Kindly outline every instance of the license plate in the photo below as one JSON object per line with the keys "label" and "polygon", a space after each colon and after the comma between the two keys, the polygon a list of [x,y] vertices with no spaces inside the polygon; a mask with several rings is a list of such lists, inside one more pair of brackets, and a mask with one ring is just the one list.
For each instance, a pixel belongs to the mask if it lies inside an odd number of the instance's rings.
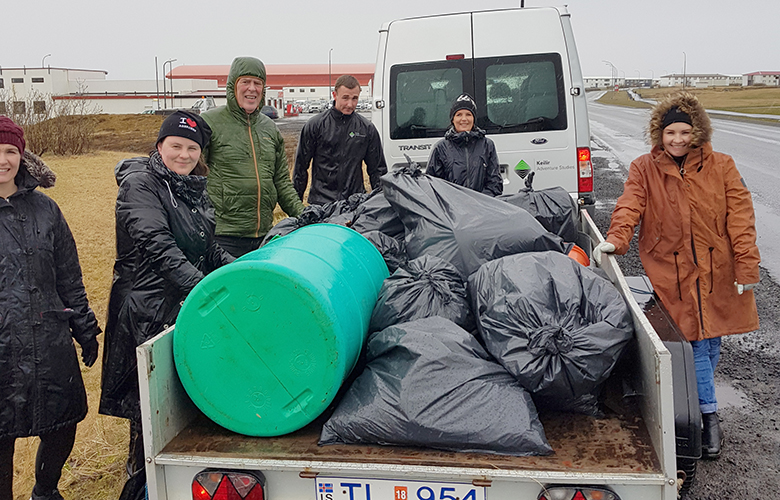
{"label": "license plate", "polygon": [[316,481],[316,500],[485,500],[485,487],[476,487],[468,483],[417,481],[386,479],[345,478],[334,477],[318,477]]}

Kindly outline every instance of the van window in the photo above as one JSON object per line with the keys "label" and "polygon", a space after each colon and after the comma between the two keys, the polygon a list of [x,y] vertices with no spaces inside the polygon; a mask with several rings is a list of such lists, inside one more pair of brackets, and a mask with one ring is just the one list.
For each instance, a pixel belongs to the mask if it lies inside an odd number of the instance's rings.
{"label": "van window", "polygon": [[390,95],[390,139],[399,139],[429,137],[441,137],[450,125],[449,114],[452,103],[464,90],[464,81],[470,88],[471,72],[470,61],[456,60],[420,64],[398,65],[392,67],[390,73],[391,82]]}
{"label": "van window", "polygon": [[478,125],[493,134],[551,130],[563,130],[567,128],[566,113],[566,105],[560,54],[537,54],[533,55],[476,59],[475,70],[477,86]]}

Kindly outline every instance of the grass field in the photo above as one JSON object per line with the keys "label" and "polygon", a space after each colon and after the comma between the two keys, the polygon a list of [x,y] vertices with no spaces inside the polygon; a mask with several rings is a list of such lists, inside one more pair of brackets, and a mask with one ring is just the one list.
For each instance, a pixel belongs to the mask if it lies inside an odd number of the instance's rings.
{"label": "grass field", "polygon": [[[43,191],[59,204],[70,226],[77,244],[85,285],[91,305],[103,329],[105,322],[115,251],[114,208],[117,190],[113,167],[122,159],[147,154],[153,147],[162,117],[151,115],[99,115],[98,120],[98,133],[94,144],[99,150],[91,154],[67,157],[46,155],[42,158],[57,175],[56,186]],[[60,490],[66,500],[114,500],[118,497],[126,477],[125,462],[127,455],[128,431],[127,420],[98,415],[103,337],[102,333],[98,338],[101,345],[101,353],[96,364],[90,368],[81,367],[88,395],[89,411],[87,418],[79,424],[74,450],[65,466],[60,484]],[[17,439],[14,466],[14,500],[29,500],[34,483],[34,461],[39,440],[35,438]],[[298,136],[284,136],[288,160],[292,166]],[[286,216],[278,207],[274,217],[275,222]]]}
{"label": "grass field", "polygon": [[[780,115],[780,88],[758,87],[727,87],[723,88],[685,89],[697,96],[706,109],[724,110],[752,114],[763,114]],[[613,92],[608,90],[599,100],[600,103],[636,107],[650,107],[647,104],[630,100],[626,91]],[[678,88],[655,88],[653,89],[639,89],[635,91],[643,97],[651,99],[659,99],[670,93],[682,90]]]}

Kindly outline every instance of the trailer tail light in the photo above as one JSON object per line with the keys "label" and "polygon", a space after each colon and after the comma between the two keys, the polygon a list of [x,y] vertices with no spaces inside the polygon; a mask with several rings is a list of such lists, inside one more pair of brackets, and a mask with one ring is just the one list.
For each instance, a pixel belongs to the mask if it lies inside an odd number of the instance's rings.
{"label": "trailer tail light", "polygon": [[262,473],[255,471],[232,471],[204,470],[195,476],[192,483],[192,500],[264,500],[264,489],[265,479]]}
{"label": "trailer tail light", "polygon": [[583,487],[577,486],[552,486],[544,489],[538,496],[538,500],[620,500],[619,496],[608,488],[593,486],[594,487],[587,486]]}
{"label": "trailer tail light", "polygon": [[578,190],[580,193],[593,191],[593,168],[591,158],[591,152],[589,148],[585,147],[581,148],[577,148],[578,172]]}

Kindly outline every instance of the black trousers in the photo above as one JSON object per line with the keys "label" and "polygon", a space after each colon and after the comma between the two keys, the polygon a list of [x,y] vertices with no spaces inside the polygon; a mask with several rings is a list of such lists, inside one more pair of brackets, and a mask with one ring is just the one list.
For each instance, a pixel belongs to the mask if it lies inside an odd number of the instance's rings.
{"label": "black trousers", "polygon": [[226,251],[237,258],[258,248],[262,242],[263,238],[250,238],[230,236],[218,235],[215,238],[216,242]]}
{"label": "black trousers", "polygon": [[141,422],[130,419],[130,434],[129,451],[127,465],[128,480],[126,482],[120,495],[119,500],[143,500],[146,495],[146,479],[144,455],[142,431]]}
{"label": "black trousers", "polygon": [[[37,450],[35,473],[36,483],[34,489],[36,495],[44,496],[56,490],[62,471],[62,467],[69,456],[74,446],[76,431],[76,424],[49,433],[40,435],[40,443]],[[12,488],[13,484],[13,459],[15,444],[15,438],[0,438],[0,498],[5,499],[13,498]]]}

